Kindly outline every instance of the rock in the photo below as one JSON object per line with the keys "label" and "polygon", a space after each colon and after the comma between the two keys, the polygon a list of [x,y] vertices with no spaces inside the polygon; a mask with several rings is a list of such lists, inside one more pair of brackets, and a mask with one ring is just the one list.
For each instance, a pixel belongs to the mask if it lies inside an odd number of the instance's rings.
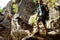
{"label": "rock", "polygon": [[28,33],[24,30],[20,30],[18,31],[12,32],[13,35],[12,36],[13,40],[23,40],[21,39],[25,37],[28,36]]}

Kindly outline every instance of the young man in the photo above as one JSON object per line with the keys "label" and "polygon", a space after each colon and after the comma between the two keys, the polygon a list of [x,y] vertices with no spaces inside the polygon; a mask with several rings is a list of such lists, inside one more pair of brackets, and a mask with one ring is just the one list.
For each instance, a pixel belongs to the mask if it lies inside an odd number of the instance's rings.
{"label": "young man", "polygon": [[37,24],[38,32],[40,31],[39,27],[39,23],[41,20],[43,24],[46,31],[46,34],[48,34],[46,26],[46,20],[48,20],[49,12],[49,10],[46,4],[45,3],[44,5],[42,0],[38,0],[38,4],[39,6],[38,11],[39,9],[38,13],[38,17],[39,17]]}

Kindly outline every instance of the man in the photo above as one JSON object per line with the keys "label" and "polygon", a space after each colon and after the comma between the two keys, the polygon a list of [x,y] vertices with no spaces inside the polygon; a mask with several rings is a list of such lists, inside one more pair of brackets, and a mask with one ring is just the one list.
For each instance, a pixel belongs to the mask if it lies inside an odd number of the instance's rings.
{"label": "man", "polygon": [[49,10],[46,4],[45,3],[44,5],[42,0],[38,0],[38,4],[39,6],[38,11],[39,9],[38,13],[38,17],[39,17],[37,24],[38,32],[40,31],[39,27],[39,23],[41,20],[43,24],[46,31],[46,34],[48,34],[46,26],[46,20],[48,20],[49,13],[48,15],[49,11]]}

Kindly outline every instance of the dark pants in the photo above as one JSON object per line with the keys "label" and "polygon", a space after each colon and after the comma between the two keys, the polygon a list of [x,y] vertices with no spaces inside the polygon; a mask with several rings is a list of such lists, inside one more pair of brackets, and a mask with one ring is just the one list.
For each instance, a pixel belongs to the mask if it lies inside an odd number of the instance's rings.
{"label": "dark pants", "polygon": [[40,16],[38,20],[37,26],[38,30],[38,33],[40,31],[39,27],[39,23],[41,20],[43,24],[46,31],[46,34],[48,34],[48,32],[46,26],[46,17],[42,16]]}
{"label": "dark pants", "polygon": [[46,18],[43,16],[39,16],[38,23],[41,21],[42,21],[43,25],[46,25]]}

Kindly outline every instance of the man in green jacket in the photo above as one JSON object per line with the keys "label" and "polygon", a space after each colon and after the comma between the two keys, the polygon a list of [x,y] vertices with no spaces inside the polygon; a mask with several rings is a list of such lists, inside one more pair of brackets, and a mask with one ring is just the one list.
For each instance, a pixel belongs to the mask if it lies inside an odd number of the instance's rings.
{"label": "man in green jacket", "polygon": [[43,24],[46,31],[46,34],[48,34],[46,26],[46,20],[50,19],[49,18],[48,15],[49,17],[49,10],[46,4],[45,3],[44,5],[42,0],[36,0],[38,1],[34,0],[36,1],[35,4],[37,1],[38,5],[38,14],[39,20],[38,18],[37,24],[38,32],[40,32],[39,23],[41,20]]}

